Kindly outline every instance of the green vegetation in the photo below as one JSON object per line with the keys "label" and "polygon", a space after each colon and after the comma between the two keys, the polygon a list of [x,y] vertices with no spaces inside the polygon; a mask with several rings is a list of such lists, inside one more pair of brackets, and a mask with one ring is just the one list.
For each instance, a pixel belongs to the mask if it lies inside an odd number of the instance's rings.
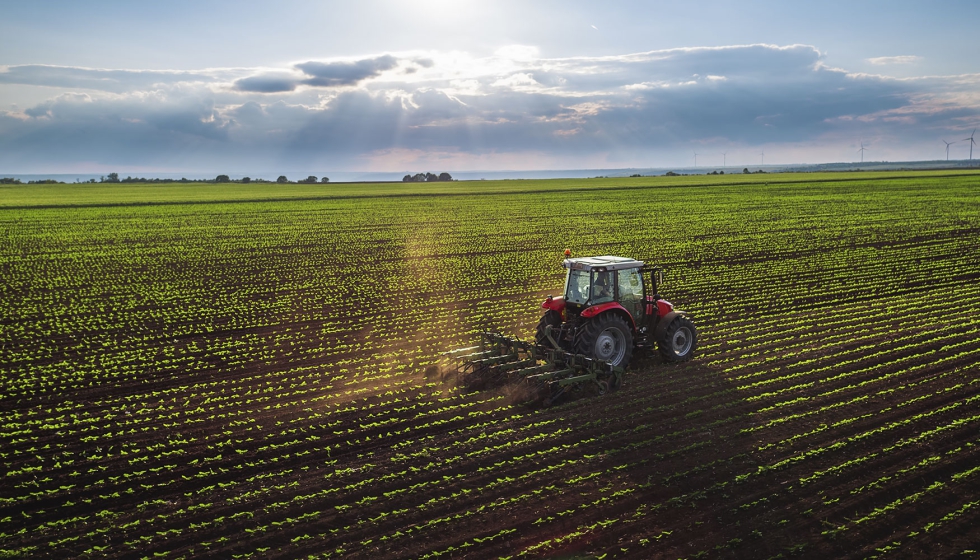
{"label": "green vegetation", "polygon": [[0,207],[16,207],[163,204],[214,202],[313,200],[340,198],[368,198],[398,196],[416,196],[440,194],[525,194],[559,193],[571,190],[656,188],[685,186],[706,187],[731,185],[804,184],[832,182],[859,182],[875,179],[906,181],[910,178],[977,176],[977,171],[943,171],[929,172],[788,173],[767,175],[763,178],[736,174],[720,176],[705,175],[657,177],[531,180],[460,181],[425,183],[328,183],[324,184],[290,183],[283,185],[264,183],[236,184],[187,183],[162,183],[154,185],[90,183],[47,185],[10,185],[0,188]]}
{"label": "green vegetation", "polygon": [[[980,174],[931,173],[770,174],[529,181],[357,184],[153,184],[3,185],[0,189],[0,302],[0,556],[333,557],[535,557],[559,555],[710,557],[726,555],[925,556],[940,543],[966,546],[979,541],[980,270],[976,242],[980,226]],[[543,296],[561,291],[561,251],[569,246],[576,255],[620,253],[667,267],[666,298],[695,315],[703,341],[696,361],[670,367],[653,358],[635,364],[620,391],[543,410],[529,409],[503,391],[465,393],[439,372],[440,352],[468,343],[484,327],[527,336],[537,321]]]}

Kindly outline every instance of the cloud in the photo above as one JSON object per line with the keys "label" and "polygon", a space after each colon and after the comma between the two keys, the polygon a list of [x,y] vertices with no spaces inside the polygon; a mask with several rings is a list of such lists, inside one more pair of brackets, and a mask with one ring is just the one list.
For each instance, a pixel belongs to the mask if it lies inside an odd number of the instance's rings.
{"label": "cloud", "polygon": [[0,83],[100,90],[118,93],[140,89],[148,89],[160,84],[193,83],[212,83],[220,80],[222,72],[157,71],[139,70],[113,70],[43,65],[0,66]]}
{"label": "cloud", "polygon": [[[330,62],[310,61],[294,64],[294,68],[302,72],[305,77],[281,72],[259,74],[239,79],[234,82],[233,89],[244,92],[269,93],[291,92],[301,85],[316,87],[335,87],[356,85],[365,80],[376,77],[398,65],[398,59],[390,55],[383,55],[377,57],[353,61],[336,61]],[[424,67],[432,62],[424,59],[414,63]],[[410,67],[406,69],[414,72],[418,68]]]}
{"label": "cloud", "polygon": [[869,58],[866,60],[870,63],[876,65],[905,64],[915,63],[923,60],[923,57],[915,55],[901,55],[899,56],[879,57]]}
{"label": "cloud", "polygon": [[101,97],[68,93],[24,111],[32,117],[26,121],[10,117],[0,118],[0,150],[10,153],[0,157],[0,165],[8,168],[14,163],[7,157],[12,154],[24,163],[61,165],[67,162],[90,161],[110,161],[137,157],[142,160],[165,161],[195,152],[205,153],[228,143],[227,120],[214,107],[213,100],[205,96],[130,95]]}
{"label": "cloud", "polygon": [[350,85],[356,84],[366,79],[376,77],[384,71],[394,68],[397,64],[397,59],[390,55],[379,56],[379,57],[351,62],[321,62],[313,61],[297,64],[295,67],[312,77],[303,81],[305,85],[330,87]]}
{"label": "cloud", "polygon": [[301,82],[293,76],[286,74],[278,73],[276,74],[262,74],[239,79],[234,82],[234,89],[245,92],[274,93],[290,92],[296,89]]}
{"label": "cloud", "polygon": [[[17,80],[66,84],[67,89],[24,110],[0,114],[0,169],[30,163],[79,161],[218,169],[296,169],[305,166],[346,169],[426,157],[484,166],[525,161],[527,166],[590,166],[600,159],[620,165],[655,165],[697,147],[699,152],[765,145],[768,163],[779,145],[833,146],[857,137],[876,140],[876,156],[886,157],[885,143],[909,150],[948,131],[970,130],[980,115],[979,75],[901,79],[853,73],[824,66],[821,51],[809,45],[746,45],[661,50],[612,56],[546,59],[527,47],[505,48],[486,58],[443,52],[386,54],[347,61],[305,61],[282,68],[215,69],[178,73],[79,71],[57,67],[12,67]],[[122,94],[105,85],[114,79]]]}

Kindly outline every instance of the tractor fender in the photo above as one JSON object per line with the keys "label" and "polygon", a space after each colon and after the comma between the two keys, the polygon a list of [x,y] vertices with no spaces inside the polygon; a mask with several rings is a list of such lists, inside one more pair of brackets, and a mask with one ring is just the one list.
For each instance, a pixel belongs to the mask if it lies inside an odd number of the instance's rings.
{"label": "tractor fender", "polygon": [[686,316],[687,314],[682,311],[673,310],[663,316],[658,322],[652,336],[652,340],[659,340],[663,335],[666,330],[676,317],[681,316]]}
{"label": "tractor fender", "polygon": [[608,302],[605,303],[589,307],[582,311],[580,316],[586,318],[591,318],[603,313],[610,311],[624,315],[627,319],[627,322],[635,333],[636,329],[635,321],[629,312],[618,302]]}
{"label": "tractor fender", "polygon": [[549,295],[542,305],[542,308],[547,309],[553,310],[563,314],[565,306],[564,296],[554,297]]}

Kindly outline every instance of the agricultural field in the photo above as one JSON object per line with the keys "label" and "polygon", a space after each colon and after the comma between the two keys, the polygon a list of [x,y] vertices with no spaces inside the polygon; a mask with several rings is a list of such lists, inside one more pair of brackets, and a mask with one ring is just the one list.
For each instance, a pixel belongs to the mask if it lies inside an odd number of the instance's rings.
{"label": "agricultural field", "polygon": [[[9,186],[0,189],[0,558],[790,558],[957,558],[980,555],[980,173],[897,173],[456,182],[450,185]],[[442,352],[472,343],[483,328],[529,337],[545,296],[562,291],[561,251],[568,246],[577,256],[610,254],[634,257],[667,268],[663,296],[693,315],[702,341],[695,361],[667,366],[654,354],[634,361],[621,389],[601,396],[579,395],[548,409],[526,405],[508,388],[471,392],[458,385],[443,365]]]}

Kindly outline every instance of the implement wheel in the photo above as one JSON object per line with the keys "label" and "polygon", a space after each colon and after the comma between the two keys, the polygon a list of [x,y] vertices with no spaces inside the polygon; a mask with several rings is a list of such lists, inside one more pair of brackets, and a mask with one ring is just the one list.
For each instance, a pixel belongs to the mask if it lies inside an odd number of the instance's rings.
{"label": "implement wheel", "polygon": [[633,338],[631,329],[623,318],[611,312],[607,312],[591,320],[584,326],[579,338],[577,346],[577,352],[608,363],[614,366],[626,368],[631,358],[633,347]]}
{"label": "implement wheel", "polygon": [[553,346],[545,334],[547,326],[552,326],[552,337],[557,339],[558,333],[558,328],[562,323],[561,313],[549,308],[541,318],[537,326],[535,336],[535,344],[549,347]]}
{"label": "implement wheel", "polygon": [[679,316],[672,321],[658,341],[659,350],[665,361],[670,362],[681,362],[690,359],[697,347],[697,332],[692,322],[685,317]]}

